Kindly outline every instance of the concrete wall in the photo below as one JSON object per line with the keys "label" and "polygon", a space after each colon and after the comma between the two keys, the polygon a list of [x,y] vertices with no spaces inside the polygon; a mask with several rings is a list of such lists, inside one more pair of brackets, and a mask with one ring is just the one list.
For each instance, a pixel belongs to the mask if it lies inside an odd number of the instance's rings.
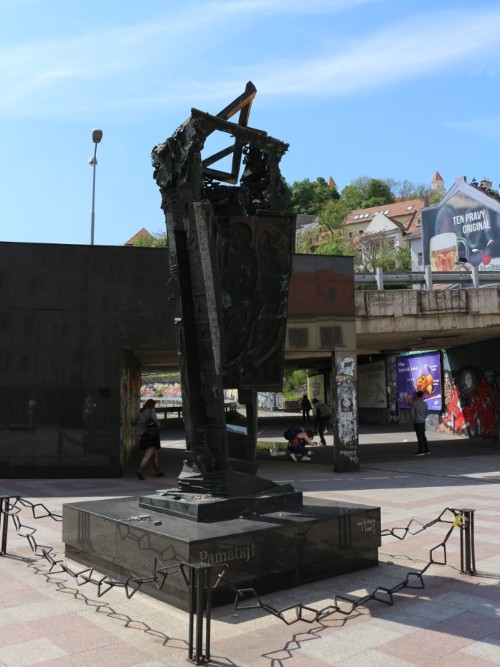
{"label": "concrete wall", "polygon": [[[121,433],[123,378],[127,374],[136,350],[175,348],[172,314],[165,292],[168,276],[167,252],[163,249],[36,244],[0,243],[0,468],[2,477],[119,476],[122,461],[126,454]],[[84,419],[84,402],[91,395],[96,413]]]}
{"label": "concrete wall", "polygon": [[[168,253],[165,249],[37,244],[0,243],[0,477],[99,477],[120,476],[122,466],[135,446],[135,433],[131,423],[138,407],[141,368],[176,363],[177,357],[173,313],[168,296]],[[332,346],[338,344],[351,350],[355,340],[352,258],[316,257],[295,255],[290,298],[288,344],[292,325],[295,333],[293,355],[303,359],[310,356],[312,364],[319,358],[331,363]],[[86,414],[84,408],[87,398],[95,411]],[[303,345],[304,334],[310,334]]]}

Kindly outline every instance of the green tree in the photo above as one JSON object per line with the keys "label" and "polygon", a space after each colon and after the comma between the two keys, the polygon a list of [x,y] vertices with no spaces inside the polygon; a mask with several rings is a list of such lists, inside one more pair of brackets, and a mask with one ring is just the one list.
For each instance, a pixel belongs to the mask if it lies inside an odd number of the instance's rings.
{"label": "green tree", "polygon": [[318,225],[304,230],[298,230],[296,236],[296,253],[301,254],[310,254],[314,253],[314,249],[322,244],[322,228]]}
{"label": "green tree", "polygon": [[340,198],[346,205],[350,211],[358,209],[390,203],[394,202],[394,195],[391,189],[391,185],[387,181],[363,176],[355,179],[347,186],[341,192]]}
{"label": "green tree", "polygon": [[411,271],[411,254],[409,246],[400,247],[396,247],[392,239],[386,237],[382,231],[377,233],[366,234],[358,238],[355,256],[355,267],[358,272],[374,273],[376,268],[381,268],[385,271],[390,272],[407,272]]}
{"label": "green tree", "polygon": [[343,224],[347,216],[351,210],[344,199],[340,198],[340,199],[327,202],[321,209],[317,216],[319,222],[323,225],[331,232],[342,229]]}
{"label": "green tree", "polygon": [[168,247],[168,238],[166,232],[156,232],[149,236],[147,235],[142,235],[138,237],[134,243],[134,247],[143,247],[164,248]]}
{"label": "green tree", "polygon": [[313,252],[316,254],[329,255],[346,256],[355,254],[350,241],[340,230],[333,230],[326,241],[321,244],[316,246]]}
{"label": "green tree", "polygon": [[339,194],[336,188],[328,184],[324,178],[318,177],[315,181],[311,181],[307,178],[301,181],[294,181],[291,186],[287,184],[290,204],[294,212],[304,214],[317,215],[321,209],[327,202],[335,200],[339,198]]}
{"label": "green tree", "polygon": [[287,399],[295,399],[302,395],[302,389],[307,382],[307,371],[303,370],[285,370],[283,381],[283,393]]}

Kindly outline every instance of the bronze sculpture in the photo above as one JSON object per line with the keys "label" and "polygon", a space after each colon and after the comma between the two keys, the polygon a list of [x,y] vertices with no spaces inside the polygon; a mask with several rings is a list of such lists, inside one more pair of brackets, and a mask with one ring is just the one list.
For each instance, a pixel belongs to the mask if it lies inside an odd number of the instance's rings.
{"label": "bronze sculpture", "polygon": [[[289,146],[261,131],[248,127],[249,112],[256,93],[254,85],[249,81],[243,94],[215,116],[193,109],[190,118],[165,142],[153,149],[154,177],[160,188],[167,225],[171,268],[171,283],[174,305],[185,419],[188,460],[179,479],[179,489],[228,495],[230,463],[224,408],[223,388],[238,388],[247,405],[249,445],[244,458],[251,461],[255,456],[256,390],[280,389],[282,382],[288,291],[295,232],[295,216],[286,212],[286,188],[279,170],[279,161]],[[205,159],[201,155],[206,139],[215,131],[226,133],[235,140],[230,146]],[[215,162],[233,156],[230,171],[214,170]],[[241,160],[245,166],[237,186]],[[238,123],[228,120],[239,111]]]}

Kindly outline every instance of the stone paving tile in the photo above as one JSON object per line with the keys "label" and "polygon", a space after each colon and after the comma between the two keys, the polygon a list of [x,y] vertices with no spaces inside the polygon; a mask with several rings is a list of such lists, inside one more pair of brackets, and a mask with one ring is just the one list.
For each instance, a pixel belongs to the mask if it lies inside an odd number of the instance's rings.
{"label": "stone paving tile", "polygon": [[471,640],[454,635],[448,635],[433,631],[432,629],[420,630],[406,636],[403,641],[399,640],[394,640],[378,647],[376,650],[401,659],[406,660],[415,665],[424,665],[458,651],[471,642]]}
{"label": "stone paving tile", "polygon": [[354,644],[350,641],[341,639],[337,635],[333,636],[323,637],[321,641],[301,646],[301,651],[303,655],[308,657],[310,664],[316,664],[316,661],[322,660],[329,664],[344,664],[347,659],[356,657],[359,661],[358,664],[363,664],[364,659],[363,655],[365,650],[363,646],[358,644]]}
{"label": "stone paving tile", "polygon": [[282,623],[271,620],[272,632],[253,631],[245,633],[237,638],[228,637],[223,641],[214,642],[212,648],[212,655],[227,656],[236,661],[237,667],[243,667],[255,665],[262,665],[277,664],[283,660],[285,665],[289,661],[294,664],[296,657],[303,656],[304,646],[321,643],[323,628],[318,625],[311,626],[304,623],[298,623],[292,626],[287,626]]}
{"label": "stone paving tile", "polygon": [[35,664],[44,663],[55,658],[64,658],[66,666],[68,664],[68,653],[49,640],[44,638],[40,638],[26,641],[21,644],[17,644],[0,648],[0,660],[9,667],[23,667]]}
{"label": "stone paving tile", "polygon": [[40,638],[44,636],[44,634],[39,632],[26,623],[20,623],[4,627],[0,627],[0,647],[5,647]]}
{"label": "stone paving tile", "polygon": [[500,665],[500,633],[497,633],[487,638],[487,639],[480,642],[475,642],[462,649],[461,653],[471,656],[474,659],[479,660],[477,659],[487,660],[496,665]]}
{"label": "stone paving tile", "polygon": [[[99,667],[108,665],[112,667],[136,667],[149,664],[149,657],[147,653],[138,650],[123,643],[115,643],[103,647],[69,655],[62,657],[56,657],[37,662],[42,667]],[[18,667],[13,664],[8,667]],[[21,663],[24,664],[35,664],[33,663]]]}
{"label": "stone paving tile", "polygon": [[358,654],[351,658],[342,659],[342,667],[412,667],[415,663],[406,661],[386,654],[381,653],[376,650],[363,651],[362,657]]}
{"label": "stone paving tile", "polygon": [[398,628],[391,629],[381,626],[381,624],[368,620],[366,622],[353,626],[348,626],[344,628],[339,632],[338,637],[344,641],[348,641],[366,648],[375,648],[380,645],[388,642],[394,639],[398,639],[401,635]]}
{"label": "stone paving tile", "polygon": [[[396,594],[392,608],[374,600],[348,620],[331,614],[318,628],[289,626],[263,613],[235,612],[230,606],[214,610],[212,655],[222,664],[271,666],[273,660],[296,666],[338,664],[356,667],[424,664],[417,649],[417,660],[397,654],[390,647],[406,644],[423,645],[430,665],[497,665],[500,639],[493,634],[469,639],[454,634],[463,622],[469,634],[488,631],[498,619],[498,586],[500,566],[498,482],[484,482],[479,475],[500,470],[500,457],[481,457],[432,459],[432,466],[413,460],[374,464],[355,475],[333,475],[330,465],[317,464],[308,468],[271,461],[275,481],[290,480],[299,490],[322,497],[381,506],[384,527],[405,526],[411,517],[424,523],[432,520],[446,507],[471,507],[476,510],[477,578],[459,574],[459,538],[454,532],[447,545],[448,565],[433,565],[424,576],[424,590],[406,589]],[[0,572],[0,592],[4,573],[17,577],[16,584],[48,599],[49,614],[35,602],[25,605],[29,620],[18,618],[6,625],[0,608],[0,642],[11,629],[11,643],[61,639],[64,648],[69,648],[69,634],[60,633],[58,619],[56,636],[50,633],[51,618],[67,617],[78,640],[70,664],[65,655],[43,662],[54,667],[114,665],[186,665],[187,615],[140,594],[127,601],[120,592],[113,591],[103,599],[60,575],[46,575],[46,568],[6,559]],[[379,567],[265,597],[281,609],[299,600],[321,608],[331,603],[334,595],[362,595],[380,585],[390,587],[424,565],[431,549],[448,529],[440,524],[404,541],[384,537]],[[57,511],[64,501],[133,495],[156,486],[156,479],[147,480],[146,486],[131,479],[112,480],[36,480],[8,480],[8,487],[22,489],[19,495],[42,503]],[[38,520],[37,538],[44,544],[60,543],[60,526],[46,518]],[[8,542],[28,560],[34,560],[24,538],[10,537]],[[84,646],[83,638],[95,630],[98,647]],[[456,642],[469,641],[460,648]],[[463,473],[474,477],[458,477]]]}
{"label": "stone paving tile", "polygon": [[[488,603],[488,600],[481,595],[487,589],[483,588],[481,591],[478,585],[471,585],[471,591],[467,592],[461,592],[456,590],[446,592],[441,595],[436,596],[433,601],[436,605],[442,605],[446,607],[451,607],[463,610],[469,610],[473,607]],[[497,586],[497,606],[499,610],[499,617],[500,615],[500,591]]]}
{"label": "stone paving tile", "polygon": [[432,661],[432,667],[493,667],[493,665],[498,664],[490,660],[481,658],[465,652],[469,647],[466,648],[443,657],[437,660]]}
{"label": "stone paving tile", "polygon": [[469,611],[466,611],[452,618],[437,623],[433,626],[433,630],[447,635],[456,635],[464,638],[476,640],[488,641],[488,637],[495,635],[499,628],[498,618],[487,617],[487,616]]}
{"label": "stone paving tile", "polygon": [[12,613],[13,608],[30,603],[42,602],[46,599],[45,595],[36,590],[31,589],[26,586],[21,589],[8,591],[4,591],[3,586],[4,582],[4,578],[2,575],[2,598],[0,601],[0,611],[9,609]]}

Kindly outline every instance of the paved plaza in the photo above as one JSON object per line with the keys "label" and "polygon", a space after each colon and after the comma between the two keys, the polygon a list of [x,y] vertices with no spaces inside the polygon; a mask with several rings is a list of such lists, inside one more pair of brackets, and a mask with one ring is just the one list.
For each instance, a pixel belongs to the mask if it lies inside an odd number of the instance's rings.
{"label": "paved plaza", "polygon": [[[294,463],[286,457],[271,457],[260,460],[259,474],[280,483],[290,483],[305,494],[328,499],[381,506],[382,529],[398,529],[382,539],[377,567],[264,596],[263,600],[274,609],[285,609],[301,603],[312,610],[304,619],[290,625],[261,609],[235,610],[233,605],[216,608],[212,614],[210,665],[292,667],[335,665],[358,667],[421,665],[477,667],[500,664],[500,442],[468,440],[428,432],[432,455],[413,458],[416,447],[414,433],[399,425],[385,427],[363,426],[360,435],[360,473],[333,473],[332,435],[326,435],[328,446],[314,453],[312,463]],[[0,557],[0,666],[89,667],[147,667],[187,664],[188,614],[138,592],[128,600],[123,588],[114,588],[100,598],[94,584],[80,585],[75,579],[50,567],[46,559],[34,556],[26,535],[17,535],[10,523],[6,556]],[[138,495],[158,489],[158,479],[150,473],[143,482],[136,479],[134,460],[121,479],[58,479],[0,480],[0,496],[19,496],[59,513],[66,502]],[[476,575],[460,573],[460,528],[453,528],[444,548],[432,551],[436,562],[423,574],[424,588],[403,588],[394,594],[393,606],[373,599],[350,614],[334,612],[314,622],[314,611],[333,607],[344,596],[356,601],[380,588],[392,590],[412,572],[419,572],[429,562],[431,549],[444,541],[454,521],[433,521],[447,509],[474,509]],[[165,429],[161,455],[165,473],[160,487],[175,486],[182,455],[182,430]],[[37,528],[31,539],[39,545],[52,546],[64,558],[60,524],[47,517],[35,520],[27,509],[22,512],[23,524]],[[262,417],[259,421],[261,439],[282,441],[282,432],[297,415]],[[410,533],[404,540],[399,539],[412,519]]]}

